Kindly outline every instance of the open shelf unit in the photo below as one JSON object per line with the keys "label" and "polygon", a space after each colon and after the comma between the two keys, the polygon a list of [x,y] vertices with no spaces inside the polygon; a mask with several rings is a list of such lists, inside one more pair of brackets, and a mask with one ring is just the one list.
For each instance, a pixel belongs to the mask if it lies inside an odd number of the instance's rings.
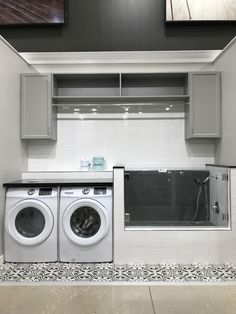
{"label": "open shelf unit", "polygon": [[[105,111],[110,107],[111,113],[115,113],[114,106],[120,106],[122,109],[126,104],[130,108],[139,106],[148,108],[159,107],[158,111],[163,110],[167,107],[172,108],[176,106],[179,107],[189,101],[189,97],[186,93],[187,87],[187,73],[166,73],[130,74],[121,73],[117,74],[53,74],[52,105],[58,108],[79,108],[97,105],[98,112]],[[106,110],[100,109],[105,107]]]}

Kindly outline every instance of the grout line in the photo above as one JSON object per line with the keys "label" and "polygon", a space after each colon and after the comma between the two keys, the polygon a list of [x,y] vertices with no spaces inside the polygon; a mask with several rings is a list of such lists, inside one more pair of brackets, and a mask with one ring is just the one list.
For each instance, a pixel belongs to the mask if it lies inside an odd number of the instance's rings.
{"label": "grout line", "polygon": [[189,287],[202,286],[206,287],[207,286],[214,287],[231,286],[236,287],[236,281],[230,282],[232,281],[222,282],[162,282],[164,281],[158,282],[128,282],[120,281],[122,282],[115,281],[111,282],[93,281],[95,282],[87,281],[75,281],[71,282],[61,281],[60,282],[54,281],[40,281],[42,282],[36,281],[4,281],[0,283],[0,287],[9,286],[146,286],[150,285],[150,289],[153,286],[161,286],[161,287],[165,286],[170,287]]}
{"label": "grout line", "polygon": [[156,314],[156,313],[153,300],[151,291],[151,287],[149,285],[148,289],[149,287],[149,292],[151,300],[153,310],[154,314]]}
{"label": "grout line", "polygon": [[188,0],[186,0],[186,3],[189,16],[189,20],[192,20],[191,11],[190,13],[190,8]]}
{"label": "grout line", "polygon": [[173,21],[174,19],[174,15],[173,8],[173,4],[172,0],[170,0],[171,13],[171,17]]}

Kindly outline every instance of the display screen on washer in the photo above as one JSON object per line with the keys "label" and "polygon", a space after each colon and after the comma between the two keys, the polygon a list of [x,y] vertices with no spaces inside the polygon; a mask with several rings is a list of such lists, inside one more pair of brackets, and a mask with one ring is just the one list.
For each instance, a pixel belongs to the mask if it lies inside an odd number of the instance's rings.
{"label": "display screen on washer", "polygon": [[97,187],[99,188],[94,188],[94,195],[106,195],[106,188],[104,187]]}
{"label": "display screen on washer", "polygon": [[70,223],[71,228],[74,233],[79,237],[85,238],[89,238],[93,236],[97,233],[100,228],[101,224],[101,220],[99,215],[97,211],[93,208],[88,206],[83,206],[76,209],[71,216]]}
{"label": "display screen on washer", "polygon": [[15,222],[15,227],[19,234],[27,238],[33,238],[39,235],[43,230],[45,226],[45,220],[44,216],[41,211],[33,207],[26,207],[20,211],[19,212],[16,217]]}
{"label": "display screen on washer", "polygon": [[52,188],[40,188],[39,191],[39,196],[51,195],[52,193]]}

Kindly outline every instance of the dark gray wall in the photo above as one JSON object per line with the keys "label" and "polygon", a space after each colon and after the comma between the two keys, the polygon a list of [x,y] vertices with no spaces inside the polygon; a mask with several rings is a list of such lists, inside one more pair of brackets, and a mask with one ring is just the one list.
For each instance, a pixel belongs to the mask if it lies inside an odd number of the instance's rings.
{"label": "dark gray wall", "polygon": [[68,0],[68,20],[67,24],[62,26],[36,27],[35,26],[8,28],[0,28],[0,34],[6,39],[18,50],[23,52],[42,51],[94,51],[157,50],[213,49],[222,49],[236,34],[236,23],[211,24],[179,25],[175,24],[170,25],[165,24],[165,0]]}

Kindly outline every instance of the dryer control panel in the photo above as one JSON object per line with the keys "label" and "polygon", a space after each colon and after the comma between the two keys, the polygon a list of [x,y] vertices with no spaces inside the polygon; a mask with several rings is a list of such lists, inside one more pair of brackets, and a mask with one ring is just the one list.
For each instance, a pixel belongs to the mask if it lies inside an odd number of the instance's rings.
{"label": "dryer control panel", "polygon": [[94,197],[108,197],[112,195],[112,187],[108,186],[104,186],[102,185],[100,186],[91,186],[85,187],[87,186],[80,187],[62,188],[61,191],[61,196],[66,197],[75,197],[84,198],[89,197],[87,198]]}

